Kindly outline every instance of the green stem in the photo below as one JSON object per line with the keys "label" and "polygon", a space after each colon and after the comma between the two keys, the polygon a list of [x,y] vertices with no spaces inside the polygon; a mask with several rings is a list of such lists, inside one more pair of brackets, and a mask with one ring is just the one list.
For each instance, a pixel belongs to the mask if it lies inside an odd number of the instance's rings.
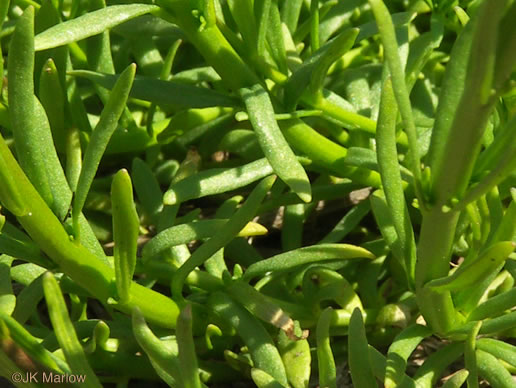
{"label": "green stem", "polygon": [[[11,153],[4,139],[0,135],[0,187],[5,187],[0,192],[0,202],[16,215],[21,225],[37,245],[59,266],[62,271],[99,300],[106,302],[111,298],[117,298],[114,269],[105,264],[96,256],[83,246],[72,241],[60,222],[35,189],[21,169]],[[139,306],[147,320],[161,326],[174,328],[179,311],[176,303],[164,295],[133,282],[131,287],[129,303],[123,304],[115,304],[114,308],[130,314],[132,307]],[[15,201],[10,196],[14,193]],[[150,305],[149,300],[156,301]]]}
{"label": "green stem", "polygon": [[376,172],[362,168],[351,167],[346,162],[347,149],[331,141],[323,136],[299,119],[281,120],[279,124],[287,140],[292,147],[308,156],[314,163],[322,166],[330,170],[339,176],[349,178],[356,182],[367,186],[380,187],[381,183],[380,175]]}
{"label": "green stem", "polygon": [[[307,104],[313,109],[317,109],[323,112],[321,113],[342,123],[351,130],[360,130],[373,136],[376,134],[376,121],[373,120],[365,116],[346,110],[333,102],[322,96],[312,96],[307,93],[302,96],[302,101]],[[407,135],[401,130],[397,136],[397,143],[406,148],[408,147]]]}
{"label": "green stem", "polygon": [[446,276],[449,270],[449,260],[457,223],[460,213],[456,212],[443,213],[439,207],[435,207],[424,213],[418,247],[418,260],[416,266],[416,288],[417,300],[424,317],[431,327],[440,334],[444,334],[456,324],[456,315],[451,297],[450,292],[439,293],[424,287],[426,283],[434,279]]}

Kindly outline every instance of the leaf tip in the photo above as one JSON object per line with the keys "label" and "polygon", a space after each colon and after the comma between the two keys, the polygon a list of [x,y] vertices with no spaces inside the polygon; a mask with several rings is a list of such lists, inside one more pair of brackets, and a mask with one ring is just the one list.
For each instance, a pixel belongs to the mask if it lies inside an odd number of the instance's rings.
{"label": "leaf tip", "polygon": [[172,190],[168,190],[164,195],[163,202],[164,205],[174,205],[178,202],[176,193]]}

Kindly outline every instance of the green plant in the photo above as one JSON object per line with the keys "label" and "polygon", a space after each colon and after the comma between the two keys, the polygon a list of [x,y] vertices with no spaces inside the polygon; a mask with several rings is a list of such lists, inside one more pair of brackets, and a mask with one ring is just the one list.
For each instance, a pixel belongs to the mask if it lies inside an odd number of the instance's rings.
{"label": "green plant", "polygon": [[[86,386],[127,385],[132,381],[162,381],[174,387],[228,386],[235,381],[251,381],[258,387],[344,386],[347,375],[339,367],[347,360],[354,387],[411,387],[514,386],[516,348],[510,343],[516,334],[514,245],[516,241],[515,135],[516,1],[429,1],[359,1],[188,0],[126,1],[16,0],[0,2],[0,42],[7,59],[0,102],[0,299],[0,374],[20,386],[37,386],[50,376],[84,376]],[[40,373],[40,379],[26,384],[15,380],[28,371]],[[272,213],[282,222],[279,227],[266,219]],[[432,343],[435,351],[421,355]]]}

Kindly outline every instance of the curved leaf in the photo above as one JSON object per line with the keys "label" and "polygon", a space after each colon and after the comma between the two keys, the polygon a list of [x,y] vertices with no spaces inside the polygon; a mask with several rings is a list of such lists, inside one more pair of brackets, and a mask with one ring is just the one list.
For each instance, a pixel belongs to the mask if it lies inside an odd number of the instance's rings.
{"label": "curved leaf", "polygon": [[100,9],[56,25],[42,32],[36,36],[34,42],[36,51],[44,50],[75,42],[101,33],[113,27],[133,18],[160,9],[157,6],[144,4],[130,4],[126,5],[116,5]]}

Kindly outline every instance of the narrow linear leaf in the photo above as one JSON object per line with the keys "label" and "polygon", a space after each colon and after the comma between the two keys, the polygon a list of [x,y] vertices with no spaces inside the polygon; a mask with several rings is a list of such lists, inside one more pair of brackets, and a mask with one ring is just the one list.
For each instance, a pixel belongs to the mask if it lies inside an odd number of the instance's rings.
{"label": "narrow linear leaf", "polygon": [[157,6],[144,4],[131,4],[127,5],[116,5],[90,12],[78,17],[56,25],[38,34],[35,39],[35,47],[36,51],[44,50],[75,42],[98,34],[131,19],[159,9]]}
{"label": "narrow linear leaf", "polygon": [[139,200],[140,204],[144,211],[150,218],[153,224],[157,225],[159,220],[159,216],[163,208],[163,203],[162,199],[163,195],[159,183],[155,177],[153,172],[149,165],[139,158],[135,158],[132,163],[132,179],[134,183],[134,187]]}
{"label": "narrow linear leaf", "polygon": [[269,45],[271,54],[275,61],[280,71],[284,74],[288,73],[287,61],[287,54],[280,14],[277,3],[273,1],[270,8],[269,24],[266,32],[267,36],[267,42]]}
{"label": "narrow linear leaf", "polygon": [[41,344],[39,340],[28,332],[23,325],[22,325],[12,317],[3,312],[0,312],[0,322],[8,329],[9,337],[21,348],[30,356],[30,358],[53,371],[61,373],[66,372],[70,372],[63,361],[56,362],[58,358],[50,352]]}
{"label": "narrow linear leaf", "polygon": [[228,0],[227,3],[239,32],[241,35],[248,52],[255,53],[257,48],[256,43],[258,40],[258,27],[256,23],[256,19],[253,7],[255,2],[250,0]]}
{"label": "narrow linear leaf", "polygon": [[330,66],[350,49],[354,43],[359,31],[358,29],[348,29],[327,43],[314,53],[297,68],[290,78],[285,86],[285,101],[286,108],[290,111],[295,109],[298,101],[310,85],[310,93],[315,94],[320,93],[323,86],[326,75]]}
{"label": "narrow linear leaf", "polygon": [[259,207],[263,199],[272,186],[276,178],[273,176],[263,180],[256,186],[240,209],[229,219],[224,228],[220,230],[211,238],[197,249],[189,259],[178,269],[174,275],[171,288],[173,296],[181,298],[183,285],[186,278],[195,268],[203,263],[212,256],[220,249],[227,245],[230,241],[234,239],[239,232],[256,214]]}
{"label": "narrow linear leaf", "polygon": [[464,348],[463,343],[453,343],[443,347],[432,354],[424,361],[423,365],[419,368],[414,376],[415,382],[418,388],[431,388],[435,386],[438,380],[445,369],[459,358],[463,354]]}
{"label": "narrow linear leaf", "polygon": [[[330,344],[330,324],[332,316],[332,308],[328,306],[321,314],[318,320],[316,329],[317,351],[319,374],[319,387],[337,388],[337,373],[336,366],[332,351]],[[355,384],[356,384],[355,379],[353,379]]]}
{"label": "narrow linear leaf", "polygon": [[10,276],[12,262],[14,261],[14,258],[6,255],[1,254],[0,257],[0,311],[8,315],[12,315],[16,305],[16,298],[13,292],[11,281],[11,274]]}
{"label": "narrow linear leaf", "polygon": [[470,332],[464,344],[465,348],[464,353],[465,366],[469,373],[467,379],[467,388],[479,388],[478,381],[477,360],[475,352],[477,336],[480,330],[482,325],[482,321],[478,321],[473,327]]}
{"label": "narrow linear leaf", "polygon": [[258,388],[285,388],[285,385],[281,384],[275,379],[267,373],[260,369],[252,368],[251,371],[251,378]]}
{"label": "narrow linear leaf", "polygon": [[[497,186],[513,172],[516,166],[516,148],[511,140],[516,128],[516,116],[509,121],[501,131],[505,132],[496,137],[495,142],[491,145],[495,145],[494,150],[496,157],[491,165],[485,169],[490,169],[489,173],[476,185],[468,189],[454,209],[463,209],[470,203],[477,200]],[[496,142],[497,138],[501,138],[501,142]],[[500,143],[505,143],[499,148]],[[504,135],[509,135],[509,137],[503,136]]]}
{"label": "narrow linear leaf", "polygon": [[481,254],[477,259],[463,264],[451,275],[447,277],[433,280],[429,282],[424,286],[439,291],[455,291],[476,285],[496,269],[502,263],[506,260],[509,255],[514,251],[515,243],[506,241],[494,244]]}
{"label": "narrow linear leaf", "polygon": [[369,353],[368,345],[361,310],[356,307],[351,317],[349,327],[348,341],[349,363],[353,384],[357,387],[370,388],[377,388],[376,380],[373,374]]}
{"label": "narrow linear leaf", "polygon": [[[0,153],[0,203],[12,213],[16,216],[21,216],[27,214],[28,210],[28,206],[25,202],[16,182],[15,175],[12,171],[10,171],[2,153]],[[8,150],[4,139],[0,133],[0,141],[5,147],[4,149]]]}
{"label": "narrow linear leaf", "polygon": [[365,200],[354,207],[348,211],[329,233],[319,242],[320,244],[329,243],[338,243],[343,239],[358,226],[360,222],[369,212],[371,208],[369,201]]}
{"label": "narrow linear leaf", "polygon": [[82,167],[82,151],[80,141],[80,131],[76,128],[71,128],[68,132],[66,138],[66,168],[66,176],[70,187],[73,192],[75,192],[77,188],[78,181]]}
{"label": "narrow linear leaf", "polygon": [[187,304],[182,310],[178,318],[176,333],[179,356],[179,365],[181,372],[182,380],[184,388],[201,388],[196,351],[194,346],[192,328],[192,309],[190,304]]}
{"label": "narrow linear leaf", "polygon": [[133,334],[136,340],[150,359],[153,366],[157,372],[171,387],[181,387],[181,372],[178,356],[178,346],[176,341],[162,341],[158,339],[148,326],[141,312],[138,308],[134,308],[132,314],[132,328]]}
{"label": "narrow linear leaf", "polygon": [[304,222],[310,211],[311,205],[301,203],[301,204],[290,205],[285,207],[283,217],[283,222],[281,230],[281,235],[282,249],[285,251],[296,249],[301,247],[302,245]]}
{"label": "narrow linear leaf", "polygon": [[2,27],[9,10],[10,2],[10,0],[7,0],[0,3],[0,28]]}
{"label": "narrow linear leaf", "polygon": [[248,185],[273,173],[273,168],[267,159],[263,158],[258,160],[238,167],[227,169],[211,169],[203,171],[185,178],[176,183],[171,185],[170,189],[166,192],[163,198],[163,203],[167,205],[172,205],[192,199],[199,198],[210,195],[218,194],[234,190]]}
{"label": "narrow linear leaf", "polygon": [[284,2],[281,11],[281,18],[282,22],[286,25],[292,35],[296,31],[301,10],[303,4],[303,0],[292,0],[290,1]]}
{"label": "narrow linear leaf", "polygon": [[256,18],[258,22],[257,33],[257,37],[256,41],[257,47],[256,49],[258,56],[263,57],[265,53],[266,47],[267,30],[268,30],[271,17],[271,12],[272,0],[261,0],[256,2],[255,6],[256,10]]}
{"label": "narrow linear leaf", "polygon": [[516,311],[513,311],[504,315],[484,321],[484,323],[480,331],[480,334],[490,335],[504,331],[516,327]]}
{"label": "narrow linear leaf", "polygon": [[293,270],[303,265],[314,263],[329,261],[335,261],[360,258],[374,259],[375,257],[372,253],[365,249],[360,247],[348,244],[320,244],[318,245],[310,246],[283,253],[261,261],[251,265],[244,273],[243,279],[248,281],[257,276],[270,272],[279,273]]}
{"label": "narrow linear leaf", "polygon": [[63,153],[65,149],[65,145],[66,135],[64,119],[65,112],[64,99],[64,94],[61,87],[60,76],[52,58],[49,58],[42,68],[39,83],[39,95],[42,105],[46,112],[52,133],[53,141],[58,152]]}
{"label": "narrow linear leaf", "polygon": [[442,388],[461,388],[466,380],[469,374],[468,370],[463,369],[455,373],[443,384]]}
{"label": "narrow linear leaf", "polygon": [[516,305],[516,287],[510,290],[490,298],[486,301],[477,306],[470,314],[467,319],[471,321],[482,320],[488,318],[497,316],[501,314],[506,310],[510,309]]}
{"label": "narrow linear leaf", "polygon": [[[160,232],[147,243],[144,247],[142,253],[143,257],[152,257],[171,247],[189,243],[193,241],[199,241],[203,239],[211,237],[217,233],[220,229],[224,228],[228,220],[222,219],[214,219],[212,220],[203,220],[179,225],[168,228]],[[248,237],[266,234],[267,230],[262,225],[252,222],[248,222],[237,234],[238,237]]]}
{"label": "narrow linear leaf", "polygon": [[310,182],[305,171],[285,139],[274,117],[274,110],[268,94],[261,85],[257,84],[250,88],[244,88],[240,89],[240,93],[245,103],[252,126],[256,133],[261,147],[267,159],[276,173],[304,202],[311,202],[311,191]]}
{"label": "narrow linear leaf", "polygon": [[510,344],[497,339],[485,338],[478,339],[476,344],[478,349],[485,351],[515,367],[516,367],[516,346]]}
{"label": "narrow linear leaf", "polygon": [[[387,361],[386,357],[380,352],[372,346],[368,344],[368,349],[370,364],[374,375],[378,380],[383,381],[385,380]],[[404,375],[403,379],[403,383],[402,387],[411,388],[418,388],[415,382],[410,376]]]}
{"label": "narrow linear leaf", "polygon": [[248,348],[255,367],[262,370],[271,376],[284,386],[287,386],[287,378],[284,366],[279,353],[270,336],[261,323],[246,309],[235,302],[226,294],[222,292],[216,292],[209,295],[208,305],[234,328],[244,343]]}
{"label": "narrow linear leaf", "polygon": [[307,388],[309,383],[311,371],[311,359],[310,346],[307,339],[291,339],[281,330],[278,341],[278,348],[284,364],[289,382],[293,388]]}
{"label": "narrow linear leaf", "polygon": [[279,328],[285,332],[289,338],[301,337],[295,335],[295,325],[293,320],[278,305],[271,301],[264,295],[259,292],[255,288],[240,280],[235,280],[226,285],[226,291],[237,301],[245,307],[256,317]]}
{"label": "narrow linear leaf", "polygon": [[139,231],[139,220],[134,203],[132,183],[127,170],[123,169],[114,176],[111,189],[111,194],[113,221],[114,256],[115,268],[115,276],[117,288],[121,303],[128,302],[132,280],[136,264],[137,248],[137,242]]}
{"label": "narrow linear leaf", "polygon": [[[6,223],[0,235],[0,252],[7,255],[32,263],[44,266],[51,268],[52,266],[51,262],[44,258],[40,250],[34,242],[26,235],[11,224],[10,223]],[[11,273],[17,270],[18,266],[16,266],[11,269]]]}
{"label": "narrow linear leaf", "polygon": [[421,203],[423,205],[422,191],[420,186],[421,182],[421,168],[416,128],[412,112],[411,104],[405,80],[405,74],[401,60],[398,54],[398,45],[394,25],[390,13],[382,0],[368,0],[376,20],[385,51],[386,62],[392,75],[393,90],[404,125],[405,130],[409,142],[411,157],[411,169],[414,176],[416,192]]}
{"label": "narrow linear leaf", "polygon": [[510,204],[506,210],[504,215],[496,232],[493,236],[493,241],[511,241],[516,242],[516,225],[513,221],[516,216],[516,188],[511,188],[510,192],[512,200]]}
{"label": "narrow linear leaf", "polygon": [[[133,88],[130,93],[130,97],[161,104],[189,108],[224,107],[231,107],[241,105],[237,99],[222,93],[209,89],[195,86],[173,81],[166,81],[148,77],[140,76],[135,77]],[[120,76],[83,70],[69,71],[70,75],[86,78],[108,89],[112,89]]]}
{"label": "narrow linear leaf", "polygon": [[[492,335],[496,333],[502,332],[516,327],[516,310],[497,317],[485,320],[481,328],[480,333],[482,335]],[[458,338],[466,338],[469,333],[470,333],[476,322],[468,322],[458,328],[453,330],[449,332],[450,336],[454,336]]]}
{"label": "narrow linear leaf", "polygon": [[83,374],[87,376],[83,385],[86,387],[102,387],[98,379],[88,363],[81,344],[78,339],[74,328],[70,320],[62,292],[55,278],[52,273],[48,272],[43,276],[43,287],[51,322],[58,341],[61,347],[72,372],[76,374]]}
{"label": "narrow linear leaf", "polygon": [[400,386],[404,383],[405,375],[405,371],[407,364],[407,360],[415,349],[423,339],[431,335],[431,331],[428,327],[419,325],[412,325],[402,331],[393,341],[389,348],[387,356],[387,363],[384,382],[385,388],[394,388]]}
{"label": "narrow linear leaf", "polygon": [[516,6],[513,2],[499,22],[499,27],[496,64],[493,72],[494,76],[494,85],[497,89],[503,86],[512,70],[513,70],[516,59],[515,51],[516,45],[516,38],[514,32],[514,26],[513,21],[516,16]]}
{"label": "narrow linear leaf", "polygon": [[34,11],[33,7],[28,7],[19,19],[11,41],[11,46],[8,64],[9,115],[14,134],[15,144],[18,159],[24,171],[46,202],[58,216],[62,220],[66,214],[71,200],[71,194],[54,146],[48,120],[43,107],[34,95],[34,83],[33,79],[34,67],[34,45],[33,41],[34,27]]}
{"label": "narrow linear leaf", "polygon": [[453,47],[443,80],[439,102],[436,113],[436,120],[434,125],[428,157],[430,167],[434,172],[444,157],[446,142],[453,125],[453,118],[458,108],[461,96],[463,92],[466,78],[468,60],[470,56],[473,31],[473,23],[468,23],[459,35]]}
{"label": "narrow linear leaf", "polygon": [[320,18],[319,11],[319,0],[314,0],[310,2],[311,24],[310,38],[311,52],[315,52],[319,49],[320,45],[319,28],[319,22]]}
{"label": "narrow linear leaf", "polygon": [[[356,27],[360,29],[360,33],[357,37],[357,42],[362,40],[367,39],[379,33],[379,29],[376,20],[372,21]],[[413,12],[400,12],[391,14],[392,21],[395,28],[397,28],[406,25],[412,21],[417,15]]]}
{"label": "narrow linear leaf", "polygon": [[79,216],[85,203],[88,192],[95,176],[103,154],[111,137],[117,126],[118,121],[124,109],[134,77],[136,67],[133,63],[123,72],[112,91],[108,101],[101,114],[100,119],[91,136],[90,141],[86,150],[74,200],[72,213],[74,228],[77,237],[79,237]]}
{"label": "narrow linear leaf", "polygon": [[509,388],[514,387],[514,380],[512,376],[497,358],[483,350],[477,349],[476,354],[479,375],[486,379],[491,387],[496,388]]}
{"label": "narrow linear leaf", "polygon": [[405,199],[400,169],[396,144],[396,123],[398,111],[390,77],[387,77],[383,84],[376,137],[379,170],[382,181],[383,192],[384,192],[391,218],[398,237],[399,245],[403,255],[402,262],[404,265],[409,286],[413,285],[415,276],[416,252],[416,247],[413,230]]}
{"label": "narrow linear leaf", "polygon": [[371,367],[373,373],[376,378],[381,381],[385,380],[385,375],[387,363],[386,357],[374,347],[368,344],[368,350]]}

